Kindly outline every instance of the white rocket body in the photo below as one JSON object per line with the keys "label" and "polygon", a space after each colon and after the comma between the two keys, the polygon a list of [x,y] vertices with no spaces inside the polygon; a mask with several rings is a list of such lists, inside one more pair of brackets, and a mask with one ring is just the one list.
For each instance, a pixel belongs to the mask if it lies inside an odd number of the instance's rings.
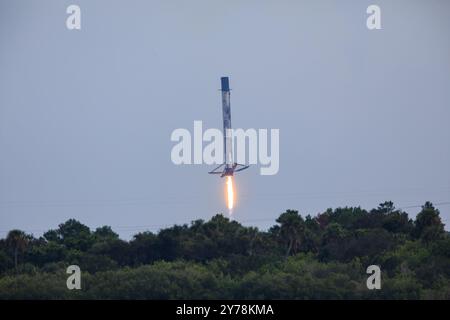
{"label": "white rocket body", "polygon": [[224,136],[224,161],[226,168],[224,169],[230,169],[233,165],[233,142],[231,120],[230,92],[228,78],[226,77],[221,78],[222,86],[221,88],[222,94],[223,132]]}
{"label": "white rocket body", "polygon": [[[222,104],[223,124],[224,146],[224,163],[219,166],[209,173],[212,174],[220,174],[221,177],[228,176],[233,176],[235,172],[241,171],[249,167],[245,165],[234,163],[233,150],[233,139],[231,123],[231,113],[230,98],[229,77],[222,77],[221,80]],[[221,171],[217,171],[223,167],[225,168]]]}

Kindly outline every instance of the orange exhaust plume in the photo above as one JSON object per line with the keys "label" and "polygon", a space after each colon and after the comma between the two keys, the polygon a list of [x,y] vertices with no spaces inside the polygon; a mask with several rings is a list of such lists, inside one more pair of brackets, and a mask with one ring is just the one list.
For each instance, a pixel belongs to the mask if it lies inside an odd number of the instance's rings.
{"label": "orange exhaust plume", "polygon": [[231,211],[233,209],[234,203],[234,193],[233,184],[233,180],[232,176],[227,176],[226,184],[227,196],[227,203],[228,209]]}

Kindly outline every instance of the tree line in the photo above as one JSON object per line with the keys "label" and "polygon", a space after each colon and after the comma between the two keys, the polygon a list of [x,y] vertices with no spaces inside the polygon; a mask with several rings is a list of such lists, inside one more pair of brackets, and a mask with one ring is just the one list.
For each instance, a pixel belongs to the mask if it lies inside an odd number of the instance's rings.
{"label": "tree line", "polygon": [[[130,241],[122,240],[108,225],[93,230],[73,218],[37,238],[20,230],[11,230],[4,239],[0,239],[0,299],[7,299],[202,299],[361,299],[365,298],[384,299],[450,299],[450,235],[445,230],[438,210],[428,201],[414,219],[388,201],[369,211],[358,207],[329,209],[315,216],[302,216],[297,210],[287,210],[278,217],[274,226],[266,231],[244,226],[219,214],[207,221],[199,220],[162,229],[156,233],[148,231],[135,234]],[[66,286],[66,268],[74,263],[82,269],[82,290],[68,290]],[[370,265],[379,265],[382,271],[382,290],[368,290],[366,286],[366,268]]]}

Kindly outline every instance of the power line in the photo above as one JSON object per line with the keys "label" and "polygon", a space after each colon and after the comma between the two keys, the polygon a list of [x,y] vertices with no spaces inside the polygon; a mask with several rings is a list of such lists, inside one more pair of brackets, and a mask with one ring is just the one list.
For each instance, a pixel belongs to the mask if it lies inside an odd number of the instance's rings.
{"label": "power line", "polygon": [[[95,199],[77,200],[63,201],[41,200],[16,200],[0,201],[0,207],[90,207],[121,206],[152,205],[182,205],[191,204],[198,200],[204,199],[206,195],[186,195],[187,198],[183,199],[179,197],[184,195],[178,194],[166,199],[137,198],[127,199]],[[311,193],[297,192],[271,193],[263,194],[262,193],[256,194],[241,192],[239,194],[239,198],[267,200],[278,198],[286,198],[293,197],[301,199],[320,199],[341,196],[384,196],[391,197],[394,192],[396,196],[404,194],[409,194],[423,191],[425,189],[428,194],[440,191],[450,190],[450,187],[428,189],[430,188],[418,188],[398,189],[393,192],[388,190],[368,190],[346,191],[335,191]]]}
{"label": "power line", "polygon": [[[127,232],[136,231],[147,230],[151,228],[165,228],[170,227],[176,225],[187,225],[190,223],[184,222],[185,223],[161,224],[140,225],[128,226],[110,226],[113,230],[122,231],[129,231]],[[273,217],[271,218],[263,218],[249,219],[238,221],[240,220],[234,220],[239,223],[244,224],[259,222],[267,222],[274,221],[279,217]],[[424,205],[410,205],[408,206],[403,206],[395,209],[400,210],[415,208],[420,208]],[[445,206],[450,205],[450,201],[445,201],[443,202],[438,202],[432,204],[435,206]],[[44,232],[49,230],[35,229],[31,229],[27,230],[21,230],[28,233],[39,232]],[[11,230],[0,230],[0,233],[6,234]]]}

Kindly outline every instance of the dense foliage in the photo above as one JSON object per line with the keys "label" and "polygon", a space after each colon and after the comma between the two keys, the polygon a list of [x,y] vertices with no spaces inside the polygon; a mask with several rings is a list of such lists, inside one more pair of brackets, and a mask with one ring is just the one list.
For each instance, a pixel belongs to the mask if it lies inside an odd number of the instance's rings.
{"label": "dense foliage", "polygon": [[[216,215],[210,221],[197,220],[188,225],[177,225],[161,230],[157,233],[145,232],[136,234],[131,241],[123,241],[108,225],[91,231],[88,227],[73,219],[59,225],[58,229],[47,231],[40,239],[19,230],[11,230],[5,239],[0,239],[0,299],[121,299],[234,299],[356,299],[367,298],[390,299],[450,299],[450,235],[445,230],[437,209],[428,201],[413,222],[405,212],[396,209],[391,202],[385,202],[375,209],[367,211],[358,207],[330,209],[314,217],[302,217],[297,211],[288,210],[280,215],[274,226],[267,231],[261,231],[253,227],[246,227],[221,215]],[[82,290],[68,290],[66,286],[66,267],[74,264],[80,266],[82,273]],[[368,290],[366,268],[374,264],[380,266],[382,271],[382,290]]]}

